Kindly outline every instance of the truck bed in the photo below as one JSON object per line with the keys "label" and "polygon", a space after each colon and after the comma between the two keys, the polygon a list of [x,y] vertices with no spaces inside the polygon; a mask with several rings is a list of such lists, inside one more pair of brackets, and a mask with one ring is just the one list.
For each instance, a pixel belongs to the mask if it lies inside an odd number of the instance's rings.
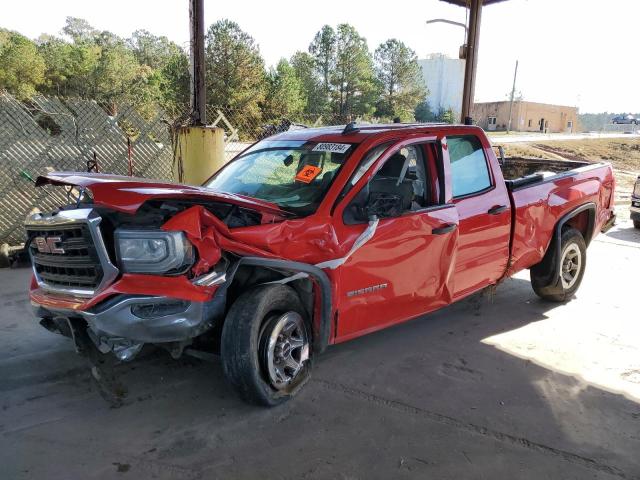
{"label": "truck bed", "polygon": [[559,173],[589,165],[591,162],[534,158],[520,157],[506,157],[501,165],[502,170],[505,180],[514,180],[526,176],[534,174],[548,172]]}
{"label": "truck bed", "polygon": [[593,224],[589,223],[587,211],[575,218],[573,226],[582,231],[588,244],[591,236],[598,232],[610,217],[609,210],[611,206],[613,189],[615,184],[610,165],[604,162],[589,162],[510,157],[501,161],[501,168],[509,194],[513,213],[513,241],[511,249],[511,268],[513,272],[537,263],[542,259],[553,234],[553,228],[562,216],[588,203],[594,210]]}
{"label": "truck bed", "polygon": [[574,170],[591,165],[596,165],[589,162],[564,160],[517,157],[506,157],[501,162],[501,169],[508,188],[512,190],[526,186],[532,185],[541,181],[553,178],[558,178],[567,174]]}

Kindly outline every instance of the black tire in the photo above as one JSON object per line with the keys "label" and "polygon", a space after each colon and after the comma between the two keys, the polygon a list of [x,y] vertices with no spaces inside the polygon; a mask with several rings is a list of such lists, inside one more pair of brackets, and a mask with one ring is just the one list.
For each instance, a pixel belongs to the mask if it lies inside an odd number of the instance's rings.
{"label": "black tire", "polygon": [[634,220],[633,222],[634,228],[639,229],[640,229],[640,220]]}
{"label": "black tire", "polygon": [[[542,299],[554,302],[563,302],[571,299],[579,287],[583,278],[586,266],[586,244],[582,235],[579,231],[573,228],[567,228],[562,231],[561,244],[559,255],[561,261],[565,258],[565,251],[567,255],[576,254],[580,264],[576,268],[575,274],[572,277],[570,283],[562,279],[563,271],[563,266],[557,274],[553,276],[553,267],[557,258],[554,252],[549,251],[541,263],[531,268],[530,273],[531,282],[534,292]],[[575,265],[569,257],[566,262],[573,268]]]}
{"label": "black tire", "polygon": [[[312,365],[311,350],[312,342],[307,314],[296,292],[289,286],[277,284],[259,286],[241,295],[230,308],[223,326],[221,340],[221,355],[225,376],[242,398],[249,403],[266,406],[274,406],[282,403],[293,397],[309,379]],[[289,384],[284,387],[276,388],[270,379],[261,340],[274,326],[274,319],[288,312],[295,312],[302,317],[308,345],[309,358]]]}

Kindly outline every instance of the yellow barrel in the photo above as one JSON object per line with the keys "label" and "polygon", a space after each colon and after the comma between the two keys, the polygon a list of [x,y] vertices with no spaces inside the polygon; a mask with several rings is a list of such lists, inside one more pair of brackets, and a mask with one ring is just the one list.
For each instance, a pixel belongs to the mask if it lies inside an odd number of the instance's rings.
{"label": "yellow barrel", "polygon": [[203,127],[187,126],[179,130],[175,147],[173,166],[173,178],[178,182],[191,185],[201,185],[215,172],[225,164],[224,138],[224,130],[217,127]]}

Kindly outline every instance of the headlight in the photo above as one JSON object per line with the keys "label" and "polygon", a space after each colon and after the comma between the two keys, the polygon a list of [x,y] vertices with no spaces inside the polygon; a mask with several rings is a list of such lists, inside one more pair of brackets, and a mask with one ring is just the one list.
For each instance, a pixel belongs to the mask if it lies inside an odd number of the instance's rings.
{"label": "headlight", "polygon": [[194,257],[192,244],[185,238],[184,232],[173,232],[138,230],[128,230],[118,229],[115,233],[115,241],[117,258],[122,271],[132,273],[182,273],[192,265]]}

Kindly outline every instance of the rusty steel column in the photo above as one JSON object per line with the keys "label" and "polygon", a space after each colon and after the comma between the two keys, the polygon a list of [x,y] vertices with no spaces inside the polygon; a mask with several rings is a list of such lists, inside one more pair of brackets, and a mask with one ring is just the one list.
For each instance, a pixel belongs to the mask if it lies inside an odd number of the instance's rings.
{"label": "rusty steel column", "polygon": [[204,0],[189,0],[189,7],[190,33],[190,99],[191,115],[190,121],[191,125],[206,125],[206,105],[205,74],[204,51]]}
{"label": "rusty steel column", "polygon": [[467,32],[467,54],[465,68],[465,73],[463,91],[463,97],[461,117],[461,121],[465,124],[473,124],[471,113],[474,101],[475,82],[479,44],[480,27],[482,6],[483,0],[470,0],[469,25]]}

